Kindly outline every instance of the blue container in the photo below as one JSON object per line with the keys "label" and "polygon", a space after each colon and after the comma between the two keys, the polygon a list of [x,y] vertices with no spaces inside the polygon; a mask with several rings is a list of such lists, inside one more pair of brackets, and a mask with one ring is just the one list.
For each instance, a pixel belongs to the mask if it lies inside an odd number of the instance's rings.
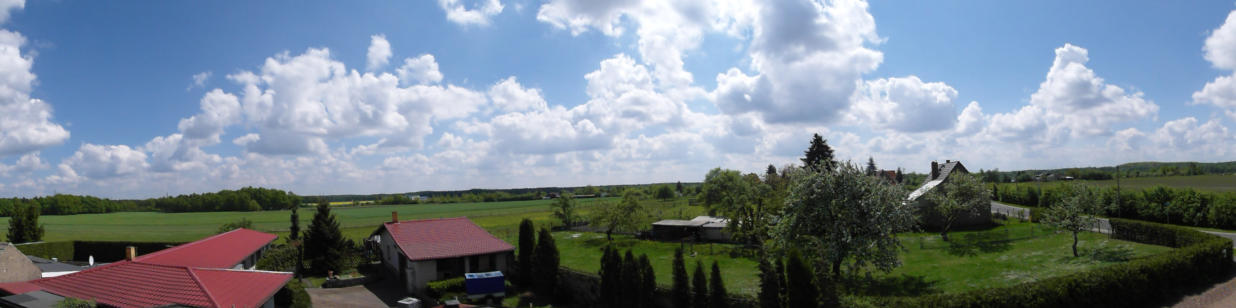
{"label": "blue container", "polygon": [[465,273],[465,287],[468,295],[484,295],[498,293],[505,293],[505,278],[501,271],[492,271],[494,272],[472,273]]}

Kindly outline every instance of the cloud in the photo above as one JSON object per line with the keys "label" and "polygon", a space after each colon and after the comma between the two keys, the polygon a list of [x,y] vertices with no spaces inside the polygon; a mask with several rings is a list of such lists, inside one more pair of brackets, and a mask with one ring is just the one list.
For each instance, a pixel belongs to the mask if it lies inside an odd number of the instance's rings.
{"label": "cloud", "polygon": [[488,92],[488,94],[495,107],[502,111],[507,112],[535,110],[543,110],[547,109],[547,101],[542,97],[540,89],[526,89],[517,82],[516,77],[512,76],[507,78],[492,86]]}
{"label": "cloud", "polygon": [[11,15],[11,11],[20,10],[24,8],[25,0],[0,0],[0,23],[7,22]]}
{"label": "cloud", "polygon": [[[0,30],[0,157],[25,154],[63,143],[70,135],[68,130],[52,121],[52,109],[51,105],[39,99],[29,97],[37,75],[32,73],[33,58],[29,56],[22,56],[20,48],[27,42],[21,34],[5,30]],[[13,7],[11,2],[6,5]]]}
{"label": "cloud", "polygon": [[383,34],[379,34],[371,36],[371,42],[367,52],[366,67],[368,71],[375,71],[386,65],[392,55],[390,43],[388,42]]}
{"label": "cloud", "polygon": [[195,88],[203,88],[206,86],[206,82],[209,80],[212,75],[212,71],[205,71],[192,75],[192,81],[189,86],[186,87],[186,92]]}
{"label": "cloud", "polygon": [[433,55],[428,54],[424,54],[414,58],[408,58],[404,60],[404,64],[396,70],[397,74],[403,84],[431,84],[440,82],[443,78],[443,74],[439,71],[438,66]]}
{"label": "cloud", "polygon": [[[1236,69],[1236,11],[1231,11],[1223,25],[1212,31],[1210,36],[1206,40],[1203,48],[1204,58],[1217,68],[1231,71]],[[1210,104],[1222,110],[1232,119],[1236,119],[1236,72],[1232,75],[1221,76],[1206,84],[1203,89],[1192,94],[1193,104]]]}
{"label": "cloud", "polygon": [[822,5],[806,1],[775,1],[762,9],[755,19],[750,50],[751,69],[757,74],[750,75],[734,67],[716,77],[718,86],[712,93],[718,107],[727,114],[756,113],[771,123],[831,123],[850,107],[852,94],[861,82],[861,75],[875,70],[883,58],[882,53],[866,46],[882,42],[875,31],[874,19],[867,11],[867,3],[859,1],[837,1]]}
{"label": "cloud", "polygon": [[855,117],[875,128],[882,128],[909,133],[944,130],[953,128],[957,121],[953,103],[958,94],[956,90],[941,82],[925,83],[915,76],[878,79],[864,82],[855,95],[855,101],[851,111]]}
{"label": "cloud", "polygon": [[145,153],[131,148],[125,145],[99,145],[87,143],[81,146],[74,154],[61,163],[61,169],[67,167],[72,171],[69,175],[78,176],[83,176],[90,179],[108,179],[123,176],[135,175],[144,171],[148,166]]}
{"label": "cloud", "polygon": [[488,26],[491,18],[496,15],[502,12],[504,6],[497,0],[477,0],[469,10],[464,3],[467,0],[438,0],[438,4],[446,13],[447,20],[463,26],[468,26],[472,25],[481,26]]}

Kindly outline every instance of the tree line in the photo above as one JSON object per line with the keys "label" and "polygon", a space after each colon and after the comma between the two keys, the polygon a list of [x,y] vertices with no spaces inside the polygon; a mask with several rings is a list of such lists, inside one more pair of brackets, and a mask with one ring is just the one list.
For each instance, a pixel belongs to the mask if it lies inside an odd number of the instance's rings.
{"label": "tree line", "polygon": [[223,190],[212,193],[192,194],[137,200],[114,200],[89,196],[83,196],[63,194],[31,198],[0,198],[0,217],[12,216],[20,208],[35,207],[42,215],[63,215],[104,213],[134,211],[188,212],[280,210],[291,208],[300,204],[302,198],[284,190],[250,187],[246,187],[238,190]]}
{"label": "tree line", "polygon": [[[1228,229],[1236,229],[1236,193],[1199,191],[1187,188],[1172,188],[1159,186],[1145,189],[1123,189],[1115,187],[1090,187],[1099,215],[1140,220],[1171,224]],[[999,201],[1027,206],[1046,208],[1061,202],[1069,194],[1071,188],[1067,185],[1055,184],[1044,184],[1041,189],[1034,182],[1020,184],[1002,184],[993,186],[993,198]]]}

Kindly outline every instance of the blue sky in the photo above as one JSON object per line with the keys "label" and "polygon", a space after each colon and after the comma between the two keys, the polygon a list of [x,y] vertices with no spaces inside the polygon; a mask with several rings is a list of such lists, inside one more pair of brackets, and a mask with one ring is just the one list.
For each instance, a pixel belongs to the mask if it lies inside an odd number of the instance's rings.
{"label": "blue sky", "polygon": [[578,1],[445,0],[388,2],[215,1],[197,2],[0,1],[7,13],[0,35],[0,150],[0,196],[76,193],[125,198],[208,191],[252,185],[288,189],[301,194],[398,192],[419,190],[698,181],[709,168],[723,167],[752,172],[796,162],[812,133],[824,134],[842,159],[874,158],[881,167],[924,171],[931,160],[960,159],[972,169],[1015,169],[1103,165],[1142,160],[1228,161],[1236,151],[1229,127],[1236,118],[1236,22],[1227,25],[1234,3],[1214,1],[1178,3],[1107,1],[962,2],[756,1]]}

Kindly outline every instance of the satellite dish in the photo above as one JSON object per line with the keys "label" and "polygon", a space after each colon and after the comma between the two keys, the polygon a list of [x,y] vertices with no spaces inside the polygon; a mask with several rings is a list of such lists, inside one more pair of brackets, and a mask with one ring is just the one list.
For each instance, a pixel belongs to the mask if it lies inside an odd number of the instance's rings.
{"label": "satellite dish", "polygon": [[93,255],[90,255],[88,260],[89,266],[93,266],[94,264],[94,260]]}

